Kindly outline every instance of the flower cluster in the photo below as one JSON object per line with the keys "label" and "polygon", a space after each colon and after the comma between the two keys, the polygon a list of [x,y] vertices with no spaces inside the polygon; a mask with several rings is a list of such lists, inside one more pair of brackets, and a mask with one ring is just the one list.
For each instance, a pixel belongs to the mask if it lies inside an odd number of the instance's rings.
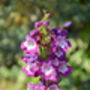
{"label": "flower cluster", "polygon": [[62,90],[62,88],[60,88],[59,89],[58,84],[61,80],[62,75],[63,76],[66,77],[72,72],[72,67],[67,65],[68,60],[66,58],[66,53],[69,47],[72,47],[68,39],[67,41],[67,34],[68,32],[64,29],[68,27],[72,24],[72,22],[68,22],[61,26],[62,27],[57,27],[50,29],[49,28],[50,22],[46,19],[50,18],[51,15],[49,13],[45,15],[44,19],[35,23],[34,27],[36,28],[29,33],[31,34],[26,35],[25,39],[21,44],[21,49],[24,50],[25,54],[26,55],[22,57],[22,60],[27,64],[26,67],[23,68],[23,72],[29,77],[36,77],[40,76],[40,85],[33,85],[29,83],[27,83],[28,87],[28,90]]}

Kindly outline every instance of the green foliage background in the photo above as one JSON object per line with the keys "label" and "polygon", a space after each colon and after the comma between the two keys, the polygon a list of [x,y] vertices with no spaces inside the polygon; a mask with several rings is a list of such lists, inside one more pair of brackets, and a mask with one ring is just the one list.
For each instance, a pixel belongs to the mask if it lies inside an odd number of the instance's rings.
{"label": "green foliage background", "polygon": [[69,76],[67,78],[63,78],[62,82],[59,85],[65,89],[63,90],[90,90],[90,0],[0,0],[0,90],[26,90],[26,83],[27,81],[31,81],[33,83],[37,83],[37,79],[29,78],[27,78],[21,70],[21,69],[24,65],[24,64],[20,59],[20,58],[23,54],[21,50],[20,49],[20,44],[23,39],[24,41],[24,36],[31,30],[33,29],[33,25],[36,20],[40,20],[43,16],[43,10],[46,10],[52,14],[52,18],[50,19],[51,23],[51,27],[52,26],[58,25],[59,26],[63,24],[64,22],[69,21],[73,21],[74,25],[68,29],[69,35],[68,33],[68,37],[72,44],[72,48],[70,48],[67,54],[67,58],[69,59],[69,63],[68,64],[72,65],[73,69],[73,73]]}

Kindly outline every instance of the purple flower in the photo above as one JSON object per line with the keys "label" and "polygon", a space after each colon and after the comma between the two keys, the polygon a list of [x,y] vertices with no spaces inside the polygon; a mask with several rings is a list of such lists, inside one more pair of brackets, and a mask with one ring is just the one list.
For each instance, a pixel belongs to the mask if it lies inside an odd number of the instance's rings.
{"label": "purple flower", "polygon": [[35,74],[39,69],[38,62],[36,63],[30,63],[25,67],[23,68],[23,72],[26,73],[27,76],[34,76]]}
{"label": "purple flower", "polygon": [[55,28],[54,27],[51,31],[51,35],[56,35],[57,33],[57,29]]}
{"label": "purple flower", "polygon": [[45,80],[50,81],[56,81],[57,77],[57,74],[54,68],[48,63],[43,63],[41,69],[41,71],[45,79]]}
{"label": "purple flower", "polygon": [[68,66],[65,66],[67,65],[63,62],[61,63],[60,64],[58,68],[58,70],[59,74],[60,74],[66,77],[67,76],[71,73],[72,73],[72,67]]}
{"label": "purple flower", "polygon": [[42,25],[41,24],[38,20],[38,22],[36,22],[34,27],[37,28],[38,28]]}
{"label": "purple flower", "polygon": [[38,61],[38,54],[36,53],[32,54],[31,54],[27,56],[23,56],[21,59],[27,64],[37,61]]}
{"label": "purple flower", "polygon": [[21,48],[25,51],[24,52],[28,54],[33,53],[37,53],[39,49],[38,45],[37,44],[34,39],[28,36],[27,35],[25,42],[24,40],[21,44]]}
{"label": "purple flower", "polygon": [[63,36],[61,37],[66,37],[68,33],[68,31],[67,30],[63,30],[59,33],[57,34]]}
{"label": "purple flower", "polygon": [[28,89],[26,90],[46,90],[44,85],[35,85],[28,83],[27,82]]}
{"label": "purple flower", "polygon": [[28,76],[34,76],[36,74],[34,72],[29,69],[31,68],[30,65],[28,65],[22,69],[24,73]]}
{"label": "purple flower", "polygon": [[65,52],[66,52],[71,45],[69,41],[67,39],[61,38],[59,35],[56,39],[56,42],[55,42],[57,46],[61,47]]}
{"label": "purple flower", "polygon": [[64,51],[62,48],[58,48],[55,54],[57,57],[62,59],[65,58],[66,53]]}
{"label": "purple flower", "polygon": [[69,21],[61,26],[64,28],[67,28],[71,26],[73,23],[70,21]]}
{"label": "purple flower", "polygon": [[44,27],[45,26],[49,26],[50,22],[47,20],[43,22]]}
{"label": "purple flower", "polygon": [[53,66],[58,67],[59,66],[59,62],[60,62],[58,58],[55,58],[55,59],[51,61]]}
{"label": "purple flower", "polygon": [[33,30],[30,32],[30,36],[35,39],[36,37],[41,36],[41,32],[38,30]]}
{"label": "purple flower", "polygon": [[41,32],[38,30],[34,30],[30,32],[30,36],[38,43],[36,44],[40,44],[41,43],[42,35],[41,37]]}
{"label": "purple flower", "polygon": [[60,47],[54,45],[54,47],[53,45],[50,49],[50,53],[51,55],[56,57],[62,60],[63,59],[65,58],[66,54],[64,50]]}

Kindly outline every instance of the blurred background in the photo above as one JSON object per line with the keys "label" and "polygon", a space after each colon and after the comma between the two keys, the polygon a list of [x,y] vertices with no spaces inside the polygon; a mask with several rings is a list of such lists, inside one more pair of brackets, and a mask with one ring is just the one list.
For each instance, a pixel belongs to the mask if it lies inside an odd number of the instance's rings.
{"label": "blurred background", "polygon": [[33,29],[33,25],[35,21],[40,20],[43,16],[43,10],[47,10],[48,12],[52,14],[52,18],[50,19],[52,27],[57,25],[59,26],[61,25],[67,21],[73,21],[74,24],[69,28],[67,29],[69,33],[68,32],[68,37],[72,44],[72,48],[70,48],[67,54],[67,58],[69,59],[69,63],[73,68],[73,73],[66,78],[63,78],[62,82],[60,83],[60,87],[64,89],[65,90],[90,90],[90,0],[0,0],[0,90],[26,90],[26,82],[28,81],[32,81],[32,83],[33,83],[38,81],[32,78],[27,78],[25,74],[23,73],[21,69],[24,65],[24,61],[23,63],[20,59],[23,54],[20,48],[20,44],[23,39],[24,41],[24,36],[31,30]]}

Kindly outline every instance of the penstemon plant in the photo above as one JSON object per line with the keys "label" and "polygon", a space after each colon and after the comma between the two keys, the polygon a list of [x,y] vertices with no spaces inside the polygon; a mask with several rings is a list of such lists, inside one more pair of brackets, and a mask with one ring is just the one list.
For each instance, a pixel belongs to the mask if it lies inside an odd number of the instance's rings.
{"label": "penstemon plant", "polygon": [[58,87],[58,85],[61,80],[61,78],[62,76],[67,77],[72,71],[72,67],[67,65],[66,65],[68,61],[66,58],[66,53],[69,47],[71,47],[71,45],[68,39],[67,38],[67,33],[69,33],[65,30],[64,29],[68,27],[72,24],[72,22],[68,22],[63,25],[59,27],[54,27],[56,28],[49,29],[50,22],[47,19],[51,17],[50,13],[47,13],[41,21],[37,21],[34,26],[36,28],[30,32],[31,33],[25,36],[25,40],[21,43],[21,49],[24,50],[25,56],[22,57],[22,60],[28,65],[22,69],[25,74],[29,77],[36,77],[34,78],[40,77],[39,80],[40,84],[35,84],[27,83],[28,89],[26,90],[63,90],[63,89]]}

